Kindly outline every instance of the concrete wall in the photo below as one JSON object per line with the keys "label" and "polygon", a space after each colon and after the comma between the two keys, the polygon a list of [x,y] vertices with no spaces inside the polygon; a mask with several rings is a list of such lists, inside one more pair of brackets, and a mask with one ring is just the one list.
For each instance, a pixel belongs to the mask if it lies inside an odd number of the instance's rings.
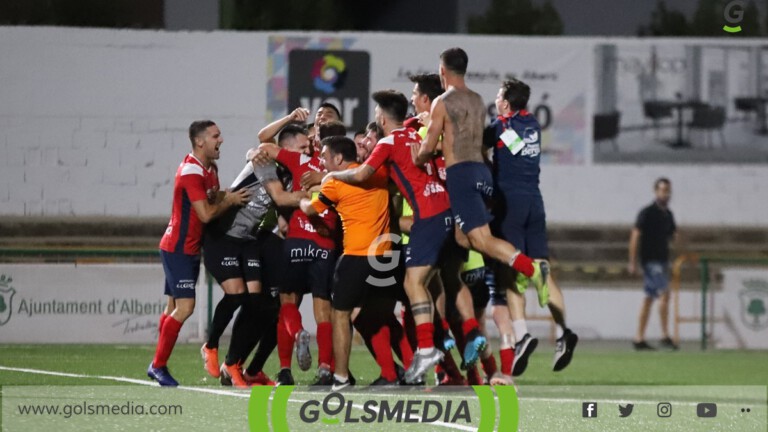
{"label": "concrete wall", "polygon": [[[225,141],[219,166],[222,184],[229,184],[242,165],[245,151],[254,143],[257,131],[266,122],[267,70],[273,66],[267,55],[267,36],[262,33],[179,33],[144,31],[8,27],[0,29],[0,215],[59,216],[101,215],[112,216],[161,216],[169,214],[173,175],[179,162],[190,148],[185,129],[195,119],[212,118],[221,126]],[[653,179],[664,174],[672,179],[675,193],[673,207],[681,224],[768,226],[768,165],[593,165],[589,153],[585,165],[544,165],[542,183],[550,222],[576,224],[631,224],[639,208],[650,201]],[[399,41],[412,48],[411,37],[387,35],[387,40]],[[372,75],[382,68],[375,63],[389,60],[373,58]],[[402,84],[401,91],[410,91],[410,84]],[[380,37],[374,34],[359,39]]]}

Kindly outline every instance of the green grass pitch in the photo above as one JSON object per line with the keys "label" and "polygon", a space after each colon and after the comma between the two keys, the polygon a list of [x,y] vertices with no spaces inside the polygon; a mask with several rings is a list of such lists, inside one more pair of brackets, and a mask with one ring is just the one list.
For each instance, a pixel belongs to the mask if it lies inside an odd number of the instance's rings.
{"label": "green grass pitch", "polygon": [[[520,407],[520,430],[543,431],[661,430],[666,432],[704,430],[766,431],[766,389],[768,385],[768,351],[701,351],[694,345],[686,345],[680,351],[634,352],[629,343],[606,343],[582,342],[578,347],[572,364],[560,373],[551,372],[552,346],[542,343],[532,357],[525,375],[518,378]],[[0,383],[3,387],[3,430],[92,430],[247,431],[248,392],[224,387],[204,373],[197,344],[184,344],[176,347],[169,364],[170,369],[181,385],[195,389],[163,389],[138,384],[148,381],[145,372],[155,347],[146,345],[0,345]],[[55,404],[68,403],[125,402],[129,400],[138,403],[173,403],[184,407],[183,415],[161,417],[133,415],[123,416],[21,416],[12,413],[19,403]],[[310,394],[297,389],[289,400],[288,421],[291,430],[372,430],[434,431],[475,430],[478,418],[470,424],[427,425],[416,423],[378,424],[305,425],[296,416],[302,402],[311,397],[321,400],[325,395]],[[359,383],[365,385],[377,377],[379,369],[364,347],[357,346],[353,348],[351,368]],[[696,405],[700,402],[717,402],[717,418],[697,418]],[[394,396],[377,393],[354,395],[356,401],[374,398],[391,400],[408,396],[407,391]],[[582,402],[598,402],[598,418],[582,418]],[[314,377],[314,369],[304,373],[293,367],[298,386],[310,384]],[[636,407],[628,418],[619,418],[619,403],[633,403]],[[658,403],[672,403],[672,417],[658,417]],[[276,352],[267,363],[265,371],[274,376],[278,368]],[[462,397],[434,393],[434,398],[458,400]],[[50,372],[75,376],[53,376]],[[25,373],[7,368],[28,369]],[[120,377],[121,382],[108,377]]]}

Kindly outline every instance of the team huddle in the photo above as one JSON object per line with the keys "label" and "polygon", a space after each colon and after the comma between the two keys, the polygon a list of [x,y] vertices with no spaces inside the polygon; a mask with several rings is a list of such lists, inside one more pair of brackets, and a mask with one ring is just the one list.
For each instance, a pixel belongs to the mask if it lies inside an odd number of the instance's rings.
{"label": "team huddle", "polygon": [[[216,163],[224,139],[213,121],[195,121],[188,130],[193,149],[176,171],[171,221],[160,243],[168,304],[160,319],[156,353],[146,373],[165,387],[178,385],[166,366],[183,323],[193,313],[201,258],[225,294],[216,306],[208,337],[201,350],[206,372],[225,384],[243,388],[254,385],[292,385],[293,351],[301,371],[312,368],[311,336],[303,327],[299,307],[305,294],[312,294],[312,308],[316,324],[317,362],[316,386],[331,386],[336,391],[356,383],[349,365],[353,326],[381,369],[375,386],[424,385],[427,372],[435,371],[437,385],[514,385],[513,377],[522,374],[538,342],[526,329],[524,291],[534,285],[540,306],[549,308],[557,328],[553,370],[560,371],[570,363],[578,338],[566,326],[563,296],[550,274],[544,206],[539,187],[541,132],[538,122],[526,109],[531,89],[519,80],[504,81],[495,100],[499,116],[486,126],[483,98],[465,85],[468,55],[458,47],[441,53],[439,74],[416,75],[411,99],[392,89],[373,93],[375,121],[349,139],[337,107],[323,103],[309,126],[310,111],[300,107],[259,131],[260,146],[247,152],[244,168],[227,191],[220,190]],[[499,334],[499,368],[485,328],[488,302]],[[239,308],[225,360],[219,365],[219,339]],[[276,346],[281,367],[273,381],[262,369]],[[455,347],[461,355],[458,366],[450,352]],[[417,113],[408,117],[409,104]],[[399,301],[402,314],[394,315]]]}

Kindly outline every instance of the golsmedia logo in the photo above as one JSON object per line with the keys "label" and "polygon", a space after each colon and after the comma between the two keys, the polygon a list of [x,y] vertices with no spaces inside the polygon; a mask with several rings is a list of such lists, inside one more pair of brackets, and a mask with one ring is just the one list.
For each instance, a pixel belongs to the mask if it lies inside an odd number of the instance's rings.
{"label": "golsmedia logo", "polygon": [[724,19],[730,24],[734,24],[734,26],[724,25],[723,30],[729,33],[737,33],[742,31],[740,23],[743,19],[744,10],[745,6],[745,2],[741,0],[733,0],[727,4],[724,10]]}
{"label": "golsmedia logo", "polygon": [[295,386],[275,386],[270,408],[270,396],[274,387],[258,386],[252,388],[248,411],[249,430],[263,432],[269,431],[286,432],[290,431],[288,419],[292,419],[293,430],[311,431],[326,428],[331,425],[364,431],[369,424],[386,424],[421,423],[426,426],[433,425],[447,426],[454,425],[473,428],[480,432],[517,430],[519,417],[517,396],[513,386],[496,386],[495,390],[499,405],[499,421],[496,423],[496,403],[492,388],[488,386],[473,386],[474,396],[470,393],[433,395],[414,393],[403,396],[401,392],[390,395],[358,393],[346,393],[332,392],[319,399],[323,392],[303,393],[297,397],[290,398]]}

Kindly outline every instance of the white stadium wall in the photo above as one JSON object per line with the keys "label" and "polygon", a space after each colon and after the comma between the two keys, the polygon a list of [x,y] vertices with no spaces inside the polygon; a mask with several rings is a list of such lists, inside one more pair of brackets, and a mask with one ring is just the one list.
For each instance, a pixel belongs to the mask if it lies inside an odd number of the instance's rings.
{"label": "white stadium wall", "polygon": [[[345,49],[369,52],[370,60],[370,90],[394,88],[409,95],[412,87],[406,73],[436,70],[440,50],[452,46],[464,46],[470,57],[470,83],[491,105],[501,79],[514,73],[533,86],[532,108],[547,106],[555,119],[551,129],[543,133],[544,146],[549,149],[543,165],[542,184],[550,222],[568,224],[631,224],[639,208],[651,199],[651,182],[660,175],[671,177],[675,190],[673,208],[681,225],[768,226],[768,163],[688,163],[684,160],[629,163],[594,162],[591,118],[595,111],[595,45],[606,41],[588,39],[483,37],[337,33],[200,33],[50,28],[0,27],[0,216],[164,216],[169,213],[173,173],[190,146],[185,131],[192,119],[211,118],[221,126],[225,140],[219,165],[222,184],[228,184],[238,172],[247,149],[255,143],[257,131],[270,119],[285,112],[287,101],[287,52],[294,48]],[[346,106],[349,113],[362,101]]]}

